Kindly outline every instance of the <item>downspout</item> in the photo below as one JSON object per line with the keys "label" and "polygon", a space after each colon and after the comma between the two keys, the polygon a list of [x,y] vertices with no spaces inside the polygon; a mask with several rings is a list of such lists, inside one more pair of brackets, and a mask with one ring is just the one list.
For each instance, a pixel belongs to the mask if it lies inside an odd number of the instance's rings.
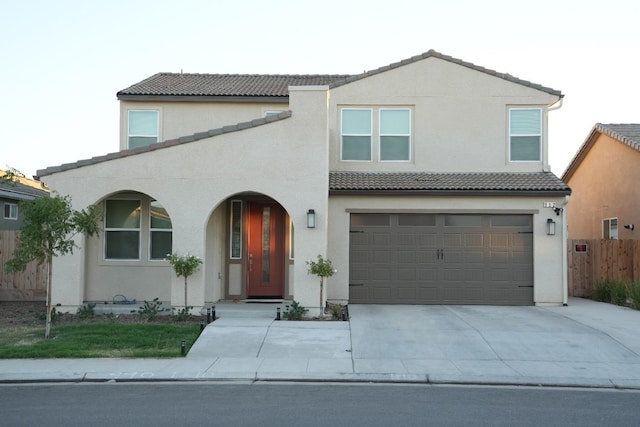
{"label": "downspout", "polygon": [[563,307],[568,305],[568,241],[568,231],[567,216],[566,207],[569,201],[570,196],[565,196],[565,200],[562,206],[562,272],[563,294]]}
{"label": "downspout", "polygon": [[[547,108],[547,115],[548,117],[548,112],[554,111],[559,109],[562,107],[563,103],[564,95],[560,95],[559,99],[557,100],[553,103],[548,105]],[[548,135],[548,129],[547,131],[547,140],[546,147],[547,153],[545,156],[545,164],[543,165],[543,169],[545,172],[549,172],[550,170],[549,160],[548,155],[549,148]],[[548,118],[547,117],[547,122],[548,122]]]}
{"label": "downspout", "polygon": [[[563,306],[568,306],[568,244],[567,246],[568,238],[568,231],[566,207],[569,201],[569,196],[565,196],[564,202],[562,206],[562,231],[561,235],[562,241],[562,293],[563,291],[562,302]],[[548,112],[557,110],[561,108],[563,104],[564,95],[560,95],[559,100],[548,106],[547,111]]]}

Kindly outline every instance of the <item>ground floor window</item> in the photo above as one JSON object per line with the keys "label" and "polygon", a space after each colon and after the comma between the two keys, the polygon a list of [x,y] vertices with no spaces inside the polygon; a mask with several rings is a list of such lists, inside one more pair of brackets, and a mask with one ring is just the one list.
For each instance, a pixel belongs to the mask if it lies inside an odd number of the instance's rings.
{"label": "ground floor window", "polygon": [[609,218],[603,220],[603,239],[618,239],[618,222],[617,218]]}
{"label": "ground floor window", "polygon": [[17,220],[18,216],[18,206],[17,204],[9,203],[5,203],[4,206],[4,219]]}
{"label": "ground floor window", "polygon": [[[104,208],[105,215],[104,222],[105,226],[104,235],[104,259],[109,260],[164,260],[172,251],[172,229],[171,220],[165,208],[156,200],[141,196],[136,198],[115,198],[106,200]],[[143,250],[146,246],[147,250]]]}

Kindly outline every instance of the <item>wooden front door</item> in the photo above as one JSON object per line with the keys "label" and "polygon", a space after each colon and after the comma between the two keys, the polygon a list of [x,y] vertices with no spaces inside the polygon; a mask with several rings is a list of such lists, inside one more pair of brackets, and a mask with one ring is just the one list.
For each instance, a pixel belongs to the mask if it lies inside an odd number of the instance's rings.
{"label": "wooden front door", "polygon": [[271,202],[251,202],[249,205],[247,269],[247,298],[282,298],[284,293],[285,243],[285,211],[279,204]]}

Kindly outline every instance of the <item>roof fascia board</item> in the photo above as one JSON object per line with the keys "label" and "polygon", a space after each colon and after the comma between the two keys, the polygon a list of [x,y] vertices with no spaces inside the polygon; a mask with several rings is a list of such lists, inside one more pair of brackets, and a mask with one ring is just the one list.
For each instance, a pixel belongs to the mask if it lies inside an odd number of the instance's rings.
{"label": "roof fascia board", "polygon": [[511,196],[534,197],[543,197],[566,196],[571,194],[571,190],[506,190],[502,191],[498,190],[329,190],[329,195],[339,196],[343,195],[354,196],[477,196],[481,197],[492,196]]}
{"label": "roof fascia board", "polygon": [[9,199],[30,200],[34,200],[37,196],[24,193],[8,191],[0,189],[0,197],[8,198]]}
{"label": "roof fascia board", "polygon": [[434,50],[430,50],[422,54],[415,56],[372,70],[353,76],[329,85],[331,89],[357,81],[365,78],[424,60],[431,58],[435,58],[464,67],[516,84],[547,93],[556,96],[560,99],[565,96],[560,91],[521,79],[515,77],[507,73],[502,73],[455,58],[440,53]]}
{"label": "roof fascia board", "polygon": [[563,182],[567,183],[571,178],[577,170],[584,159],[597,140],[601,133],[597,123],[592,129],[588,136],[583,143],[576,154],[567,167],[561,178]]}
{"label": "roof fascia board", "polygon": [[118,94],[117,99],[121,101],[145,101],[168,102],[206,102],[261,103],[289,103],[289,96],[215,96],[193,95],[124,95]]}

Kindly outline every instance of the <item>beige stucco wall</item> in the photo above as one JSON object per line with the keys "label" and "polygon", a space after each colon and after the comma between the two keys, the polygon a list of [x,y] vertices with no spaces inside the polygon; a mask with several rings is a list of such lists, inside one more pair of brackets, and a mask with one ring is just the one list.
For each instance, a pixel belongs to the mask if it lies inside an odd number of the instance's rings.
{"label": "beige stucco wall", "polygon": [[[605,135],[601,134],[567,184],[572,188],[572,196],[567,208],[569,229],[569,238],[574,239],[603,239],[602,220],[609,218],[618,218],[618,239],[639,239],[640,227],[640,171],[638,164],[640,160],[640,152],[625,145]],[[634,224],[636,228],[632,231],[624,228],[624,224]]]}
{"label": "beige stucco wall", "polygon": [[289,105],[285,103],[224,102],[220,103],[202,102],[160,102],[138,101],[120,101],[120,150],[128,148],[128,110],[157,110],[159,114],[159,141],[169,140],[213,129],[221,128],[226,125],[231,125],[263,117],[267,111],[285,111],[289,109]]}
{"label": "beige stucco wall", "polygon": [[[360,196],[332,196],[329,203],[331,219],[331,226],[329,230],[329,247],[328,254],[338,271],[336,275],[330,278],[328,288],[329,300],[348,301],[349,243],[350,212],[374,212],[489,213],[495,214],[508,213],[533,214],[534,303],[538,305],[559,305],[566,302],[566,284],[563,269],[563,217],[555,214],[551,208],[543,208],[543,202],[556,202],[557,206],[564,206],[566,200],[561,197],[540,198],[536,197],[410,197],[389,196],[383,197]],[[557,224],[557,234],[552,236],[547,235],[547,218],[552,218]]]}
{"label": "beige stucco wall", "polygon": [[[182,254],[187,252],[207,259],[200,272],[189,278],[189,305],[202,306],[207,296],[215,298],[223,293],[217,278],[221,263],[220,234],[225,227],[219,223],[223,215],[216,210],[229,196],[248,191],[266,195],[281,203],[296,225],[295,242],[297,260],[313,259],[318,254],[326,254],[328,174],[327,95],[327,87],[291,88],[290,102],[295,111],[292,117],[265,125],[194,142],[69,170],[42,177],[52,190],[72,197],[74,208],[79,209],[122,191],[136,191],[159,200],[171,216],[173,231],[173,250]],[[92,269],[97,268],[86,256],[85,250],[91,256],[90,248],[79,249],[73,256],[58,257],[54,262],[53,302],[65,306],[77,306],[86,299],[85,287],[101,287],[102,283],[85,283],[85,277],[97,278]],[[173,305],[183,305],[183,282],[174,276],[168,268],[157,268],[157,274],[136,274],[136,286],[143,295],[155,295],[163,279],[169,281],[168,294]],[[319,306],[317,282],[307,272],[303,261],[294,264],[291,293],[306,307]],[[141,272],[152,271],[149,266],[133,266],[126,262],[110,264],[122,278],[132,273],[128,269],[135,267]],[[314,230],[303,227],[308,209],[316,209],[319,223]]]}
{"label": "beige stucco wall", "polygon": [[[200,255],[206,260],[200,272],[189,278],[189,304],[195,306],[224,297],[225,282],[235,289],[242,274],[233,266],[225,277],[225,200],[244,191],[266,195],[281,204],[294,222],[296,260],[289,269],[289,293],[306,308],[319,307],[319,280],[307,274],[306,260],[315,259],[318,254],[326,255],[335,263],[338,273],[328,281],[328,297],[335,300],[348,300],[349,210],[370,209],[388,212],[392,209],[499,213],[518,212],[534,214],[534,297],[536,304],[558,304],[564,302],[562,233],[546,236],[546,219],[555,214],[541,205],[544,200],[564,203],[564,199],[472,197],[328,197],[328,170],[444,171],[448,172],[543,171],[546,167],[546,118],[543,131],[543,161],[508,163],[508,106],[536,105],[544,109],[558,97],[432,57],[328,91],[326,87],[290,88],[289,108],[293,116],[262,126],[57,173],[42,178],[52,190],[71,195],[75,207],[79,209],[122,191],[135,191],[159,200],[173,219],[173,251]],[[79,306],[89,295],[98,297],[101,286],[111,286],[112,276],[137,289],[125,295],[159,296],[180,307],[183,303],[183,282],[165,265],[100,264],[100,245],[88,246],[71,255],[54,260],[53,302],[68,306]],[[342,106],[409,106],[412,110],[412,162],[340,162],[339,114]],[[126,111],[131,108],[161,108],[161,139],[166,140],[261,117],[266,110],[282,110],[286,104],[225,104],[214,106],[195,103],[158,104],[122,102],[121,121],[126,124]],[[308,208],[317,212],[317,227],[309,230],[304,226]],[[121,144],[126,145],[126,126],[122,124]],[[555,218],[561,231],[562,220]]]}
{"label": "beige stucco wall", "polygon": [[[429,58],[387,72],[381,73],[332,90],[329,116],[331,148],[330,170],[377,170],[400,171],[409,170],[458,172],[539,171],[547,169],[547,105],[554,103],[559,97],[436,58]],[[412,162],[340,162],[340,107],[366,107],[395,106],[412,108]],[[543,162],[508,162],[508,107],[525,106],[541,107],[543,111]]]}

